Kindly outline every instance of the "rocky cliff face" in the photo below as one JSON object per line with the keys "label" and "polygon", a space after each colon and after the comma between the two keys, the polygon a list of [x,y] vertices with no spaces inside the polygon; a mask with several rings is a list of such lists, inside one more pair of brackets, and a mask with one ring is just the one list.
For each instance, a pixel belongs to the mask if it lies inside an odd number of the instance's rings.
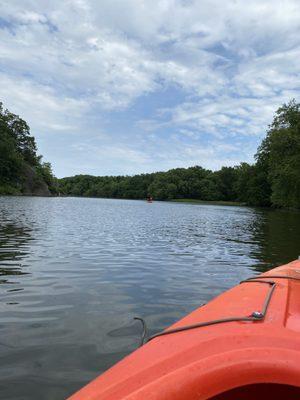
{"label": "rocky cliff face", "polygon": [[23,195],[36,196],[43,196],[47,197],[52,195],[51,194],[47,185],[37,174],[36,172],[31,166],[27,165],[25,168],[24,173],[24,179],[22,193]]}

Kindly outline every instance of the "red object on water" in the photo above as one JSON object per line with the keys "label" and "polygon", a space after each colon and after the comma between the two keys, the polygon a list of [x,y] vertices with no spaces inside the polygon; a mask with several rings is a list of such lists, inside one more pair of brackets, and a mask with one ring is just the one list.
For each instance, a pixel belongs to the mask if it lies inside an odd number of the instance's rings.
{"label": "red object on water", "polygon": [[[168,329],[180,328],[193,324],[205,323],[209,321],[240,316],[256,316],[257,320],[224,322],[156,337],[124,359],[71,397],[69,400],[200,400],[208,399],[217,400],[242,399],[300,399],[300,261],[295,261],[255,277],[258,281],[246,282],[238,285],[217,297],[204,306],[194,311]],[[264,318],[259,319],[266,303],[268,303]],[[263,284],[268,281],[273,283]]]}

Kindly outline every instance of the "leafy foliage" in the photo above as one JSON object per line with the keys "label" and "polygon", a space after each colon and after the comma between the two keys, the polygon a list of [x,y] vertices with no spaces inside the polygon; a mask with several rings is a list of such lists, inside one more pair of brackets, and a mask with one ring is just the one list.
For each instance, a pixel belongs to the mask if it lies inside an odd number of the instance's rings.
{"label": "leafy foliage", "polygon": [[270,126],[266,137],[259,148],[256,156],[258,165],[261,165],[266,172],[268,184],[271,186],[271,194],[270,198],[273,205],[279,207],[289,207],[300,208],[300,105],[293,100],[289,103],[284,105],[277,110],[273,122]]}
{"label": "leafy foliage", "polygon": [[[149,195],[159,200],[184,199],[219,200],[233,201],[236,200],[235,184],[236,179],[230,181],[227,186],[221,178],[224,171],[220,174],[220,171],[214,172],[204,169],[198,166],[193,167],[173,169],[166,172],[161,172],[131,176],[105,177],[98,177],[86,175],[78,175],[73,177],[65,178],[59,180],[59,189],[62,194],[68,195],[136,199],[144,199]],[[234,176],[235,178],[236,168],[232,168]]]}
{"label": "leafy foliage", "polygon": [[30,133],[30,129],[27,123],[18,116],[3,108],[3,105],[0,101],[0,194],[17,194],[22,192],[24,181],[26,178],[26,171],[28,167],[32,168],[37,177],[47,184],[54,193],[56,190],[54,177],[52,173],[50,163],[41,163],[41,156],[37,156],[37,149],[35,139]]}

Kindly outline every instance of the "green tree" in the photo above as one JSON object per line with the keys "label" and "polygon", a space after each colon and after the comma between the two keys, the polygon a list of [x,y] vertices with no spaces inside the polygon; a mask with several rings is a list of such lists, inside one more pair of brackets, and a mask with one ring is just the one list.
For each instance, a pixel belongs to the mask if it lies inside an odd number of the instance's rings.
{"label": "green tree", "polygon": [[27,123],[22,119],[18,116],[3,108],[3,105],[0,101],[0,128],[2,132],[6,132],[13,139],[15,146],[16,151],[20,154],[25,161],[31,165],[36,165],[38,161],[38,158],[36,154],[37,149],[34,137],[30,135],[30,129]]}
{"label": "green tree", "polygon": [[35,169],[36,169],[37,174],[41,179],[43,181],[46,183],[49,189],[52,194],[58,194],[59,190],[58,189],[58,184],[57,180],[54,176],[52,169],[51,163],[47,162],[41,162],[41,157],[40,160]]}
{"label": "green tree", "polygon": [[237,177],[235,184],[236,200],[243,202],[249,205],[258,206],[270,206],[270,187],[267,181],[267,173],[262,169],[260,165],[250,165],[246,163],[242,163],[236,167]]}
{"label": "green tree", "polygon": [[222,167],[221,170],[215,172],[215,177],[216,187],[218,191],[219,196],[219,200],[229,201],[233,201],[236,199],[237,195],[235,190],[236,186],[237,174],[237,169],[233,167]]}
{"label": "green tree", "polygon": [[50,164],[41,162],[42,157],[37,155],[37,151],[35,138],[30,135],[30,130],[28,124],[18,116],[5,109],[0,101],[0,182],[1,188],[0,192],[4,194],[19,193],[26,187],[40,183],[47,184],[52,192],[55,193],[57,185]]}
{"label": "green tree", "polygon": [[257,164],[262,166],[268,173],[268,181],[271,187],[271,201],[274,206],[283,207],[291,207],[300,208],[300,105],[294,100],[284,105],[277,110],[273,121],[269,128],[267,135],[258,150],[257,156]]}

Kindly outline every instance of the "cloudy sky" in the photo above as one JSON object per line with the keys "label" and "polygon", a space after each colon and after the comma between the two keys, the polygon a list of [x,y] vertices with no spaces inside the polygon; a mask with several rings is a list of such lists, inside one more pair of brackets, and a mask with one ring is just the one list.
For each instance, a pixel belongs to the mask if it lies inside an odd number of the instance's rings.
{"label": "cloudy sky", "polygon": [[44,159],[51,162],[58,177],[84,173],[100,175],[131,174],[198,165],[217,170],[221,165],[234,165],[242,161],[253,162],[253,156],[277,107],[292,98],[299,100],[300,78],[300,0],[194,0],[1,0],[0,5],[0,99],[8,109],[24,118],[30,125]]}

